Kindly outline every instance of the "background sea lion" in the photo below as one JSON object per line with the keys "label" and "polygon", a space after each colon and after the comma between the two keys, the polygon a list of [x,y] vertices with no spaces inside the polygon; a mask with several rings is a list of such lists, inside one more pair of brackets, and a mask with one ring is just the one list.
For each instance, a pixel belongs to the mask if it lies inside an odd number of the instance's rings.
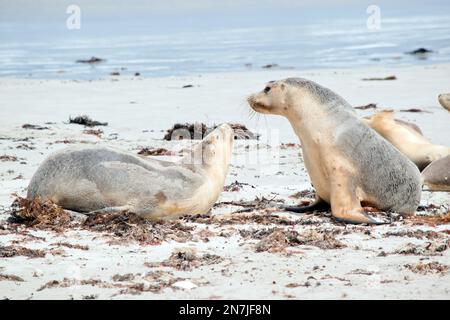
{"label": "background sea lion", "polygon": [[438,100],[442,107],[443,107],[447,110],[450,111],[450,93],[446,93],[448,94],[441,94],[438,96]]}
{"label": "background sea lion", "polygon": [[[450,191],[450,155],[435,161],[426,167],[422,173],[422,176],[424,180],[424,184],[428,186],[432,191]],[[441,105],[450,112],[450,94],[440,94],[438,98]]]}
{"label": "background sea lion", "polygon": [[391,110],[385,110],[363,119],[369,126],[380,134],[380,135],[391,143],[417,165],[420,170],[422,170],[432,162],[450,154],[450,148],[445,146],[433,144],[421,134],[420,134],[410,126],[408,126],[394,119],[394,112]]}
{"label": "background sea lion", "polygon": [[[420,203],[421,189],[421,174],[413,163],[384,139],[358,119],[352,106],[334,92],[311,81],[300,78],[289,78],[287,79],[268,83],[262,92],[251,95],[248,99],[250,105],[256,112],[286,116],[301,142],[305,165],[316,192],[317,204],[324,201],[330,204],[333,216],[339,220],[354,223],[378,223],[366,214],[361,206],[366,204],[376,208],[408,214],[414,213]],[[289,208],[290,211],[302,212],[302,208]]]}
{"label": "background sea lion", "polygon": [[405,126],[415,131],[419,134],[423,136],[423,133],[419,126],[411,122],[406,121],[399,119],[394,119],[394,120],[397,124]]}
{"label": "background sea lion", "polygon": [[40,166],[30,181],[27,197],[32,199],[38,197],[51,200],[64,208],[80,212],[113,212],[127,210],[148,218],[171,218],[186,214],[202,214],[207,212],[215,202],[222,191],[230,160],[234,141],[233,131],[229,125],[223,124],[210,133],[194,148],[193,152],[182,158],[180,162],[175,163],[143,158],[110,148],[94,146],[90,147],[76,147],[68,148],[50,155]]}
{"label": "background sea lion", "polygon": [[433,191],[450,191],[450,155],[435,161],[426,167],[422,173],[422,176],[424,180],[424,184],[428,187]]}

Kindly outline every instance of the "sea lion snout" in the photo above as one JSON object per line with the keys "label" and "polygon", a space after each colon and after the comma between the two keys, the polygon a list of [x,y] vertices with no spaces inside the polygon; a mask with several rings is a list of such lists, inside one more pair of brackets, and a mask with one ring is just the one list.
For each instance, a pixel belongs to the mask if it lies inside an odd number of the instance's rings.
{"label": "sea lion snout", "polygon": [[202,142],[202,154],[203,164],[209,165],[213,164],[222,163],[227,167],[230,160],[231,153],[234,143],[234,132],[230,125],[226,124],[221,124],[207,135]]}
{"label": "sea lion snout", "polygon": [[247,99],[248,103],[253,110],[260,113],[269,114],[274,114],[283,115],[287,111],[285,100],[286,102],[285,84],[281,81],[269,81],[265,86],[261,92],[250,95]]}

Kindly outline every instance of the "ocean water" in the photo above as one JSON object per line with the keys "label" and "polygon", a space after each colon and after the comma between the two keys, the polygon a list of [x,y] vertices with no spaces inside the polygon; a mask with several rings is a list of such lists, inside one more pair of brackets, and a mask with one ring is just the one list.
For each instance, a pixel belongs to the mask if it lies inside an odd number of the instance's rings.
{"label": "ocean water", "polygon": [[[279,68],[313,69],[318,68],[351,68],[363,66],[431,64],[450,61],[450,15],[419,16],[382,19],[381,30],[372,31],[367,28],[365,18],[356,19],[313,21],[271,26],[219,27],[209,29],[204,27],[179,30],[156,31],[150,26],[140,25],[132,29],[106,23],[95,27],[84,26],[79,30],[53,29],[44,25],[35,28],[18,23],[0,23],[0,77],[21,77],[45,79],[57,78],[72,79],[96,79],[108,77],[111,72],[118,71],[123,75],[132,75],[137,72],[146,77],[188,75],[201,73],[260,69],[266,64],[277,64]],[[105,62],[93,65],[75,63],[79,59],[88,59],[93,56],[104,58]],[[434,51],[425,57],[418,57],[405,53],[421,47]]]}

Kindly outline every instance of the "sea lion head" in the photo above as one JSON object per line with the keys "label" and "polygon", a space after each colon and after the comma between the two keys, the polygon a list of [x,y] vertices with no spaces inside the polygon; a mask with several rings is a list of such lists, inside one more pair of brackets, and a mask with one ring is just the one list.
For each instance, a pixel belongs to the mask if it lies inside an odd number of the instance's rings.
{"label": "sea lion head", "polygon": [[354,113],[353,107],[348,104],[344,99],[329,89],[307,79],[301,78],[288,78],[281,80],[268,82],[262,91],[248,97],[248,102],[252,109],[260,113],[280,115],[288,117],[292,110],[298,112],[305,108],[312,109],[312,108],[319,109],[324,112],[329,112],[337,108]]}
{"label": "sea lion head", "polygon": [[251,95],[248,98],[248,102],[251,108],[257,112],[267,114],[271,114],[284,115],[288,107],[287,103],[286,84],[282,81],[269,81],[266,85],[262,91]]}
{"label": "sea lion head", "polygon": [[216,128],[209,133],[202,141],[199,147],[201,148],[202,152],[202,164],[207,167],[212,167],[210,166],[228,168],[229,163],[231,158],[232,149],[234,144],[234,132],[230,125],[226,124],[222,124]]}

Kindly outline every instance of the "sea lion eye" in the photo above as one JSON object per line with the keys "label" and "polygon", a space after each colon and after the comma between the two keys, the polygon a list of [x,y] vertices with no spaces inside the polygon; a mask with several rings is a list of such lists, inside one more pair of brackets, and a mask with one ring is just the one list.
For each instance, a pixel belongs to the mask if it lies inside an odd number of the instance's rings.
{"label": "sea lion eye", "polygon": [[264,92],[267,93],[272,89],[268,86],[264,88]]}

